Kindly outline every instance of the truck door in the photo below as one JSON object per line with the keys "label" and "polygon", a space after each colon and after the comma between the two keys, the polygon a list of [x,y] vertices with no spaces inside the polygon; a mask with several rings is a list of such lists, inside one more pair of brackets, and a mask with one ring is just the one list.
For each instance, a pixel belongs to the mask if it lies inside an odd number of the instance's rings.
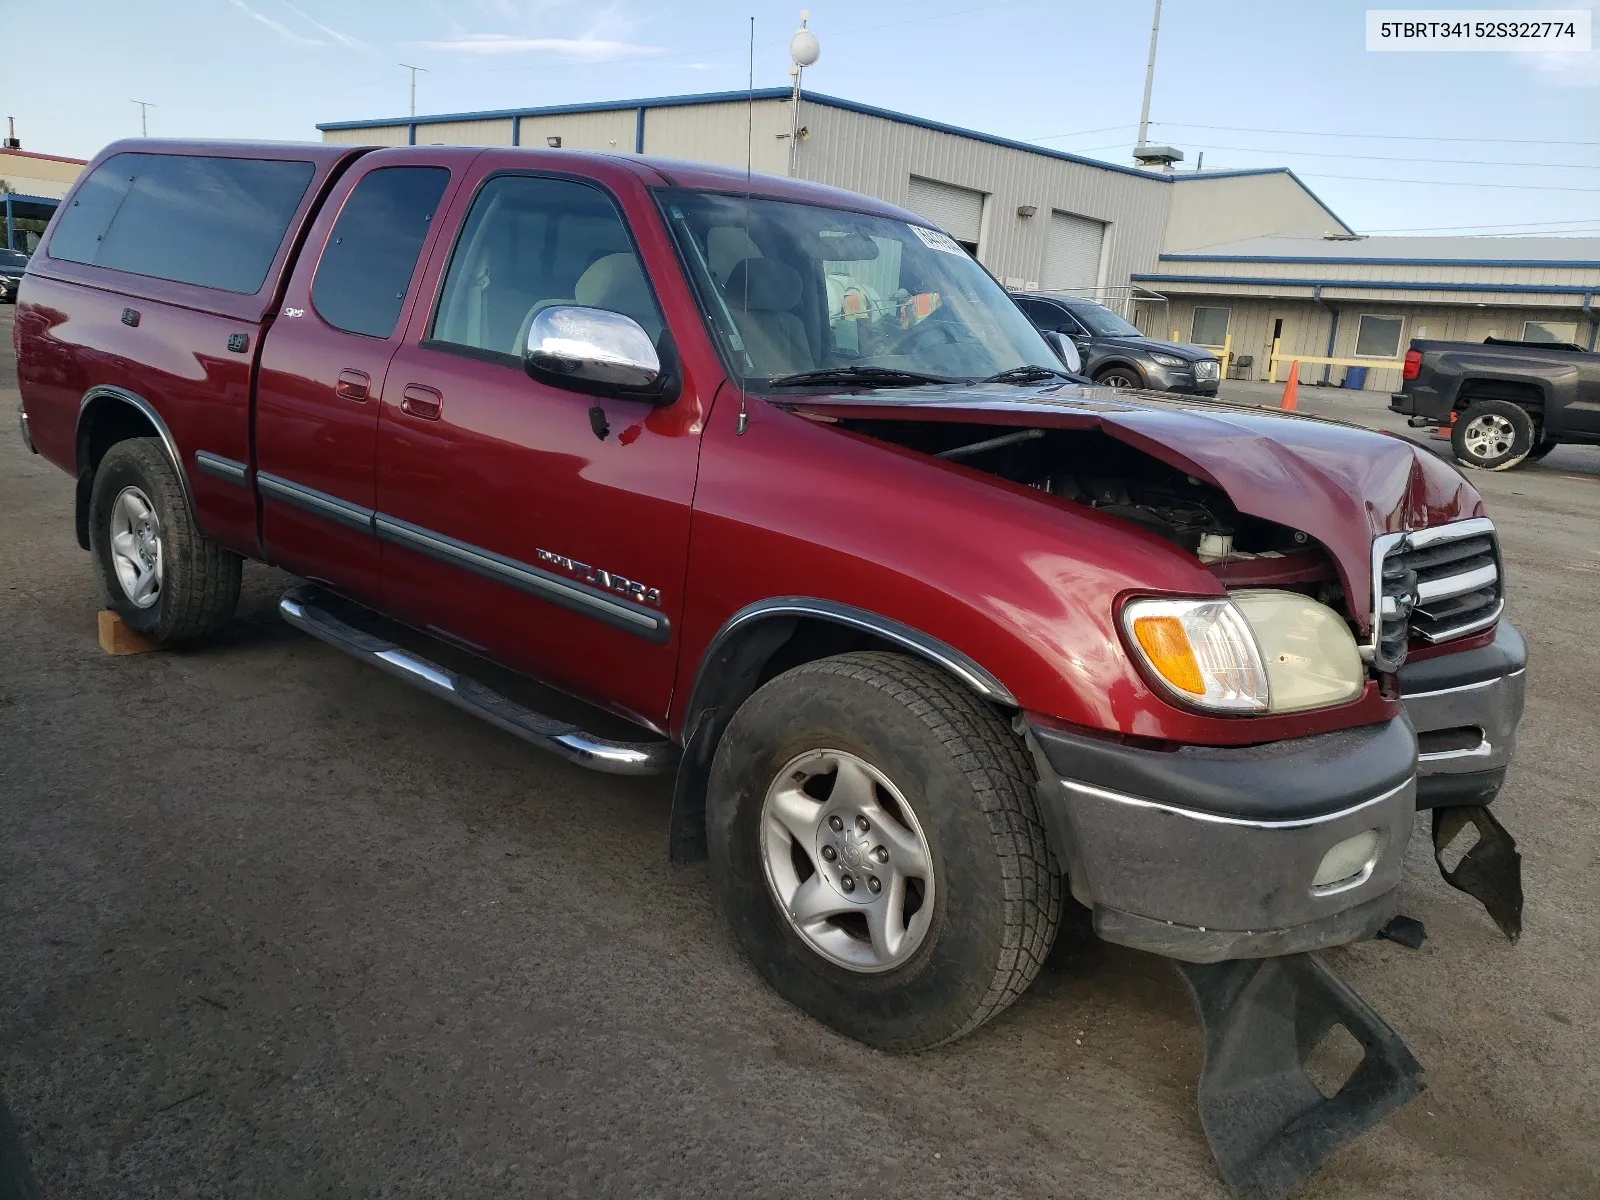
{"label": "truck door", "polygon": [[412,299],[417,263],[436,235],[434,215],[446,198],[452,174],[437,151],[397,150],[358,160],[347,179],[337,185],[309,234],[277,318],[264,343],[256,398],[256,480],[262,503],[262,531],[267,560],[370,601],[378,598],[380,551],[373,529],[375,437],[388,364],[403,332],[402,316]]}
{"label": "truck door", "polygon": [[[671,359],[662,311],[617,198],[593,181],[518,172],[489,175],[472,201],[442,276],[433,313],[415,312],[411,332],[391,364],[379,422],[377,502],[386,610],[570,692],[659,729],[666,719],[675,667],[700,423],[679,418],[699,403],[689,382],[676,404],[661,409],[633,400],[599,399],[536,382],[524,372],[519,352],[533,312],[551,304],[581,304],[621,312],[638,321]],[[648,205],[641,188],[633,203]]]}

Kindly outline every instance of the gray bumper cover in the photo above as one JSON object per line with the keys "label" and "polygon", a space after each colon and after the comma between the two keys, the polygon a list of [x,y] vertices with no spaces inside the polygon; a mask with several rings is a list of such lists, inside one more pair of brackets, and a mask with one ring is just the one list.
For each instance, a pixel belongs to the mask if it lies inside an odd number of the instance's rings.
{"label": "gray bumper cover", "polygon": [[[1102,938],[1193,962],[1294,953],[1372,937],[1393,914],[1402,861],[1415,815],[1415,738],[1408,721],[1398,718],[1384,724],[1250,748],[1186,747],[1163,753],[1033,725],[1029,735],[1041,768],[1040,808],[1075,897],[1093,910],[1096,931]],[[1322,888],[1312,883],[1325,854],[1336,844],[1370,829],[1379,835],[1376,856],[1359,875]]]}
{"label": "gray bumper cover", "polygon": [[1514,750],[1516,730],[1524,708],[1526,649],[1522,636],[1510,623],[1502,621],[1490,646],[1406,663],[1400,670],[1402,700],[1419,739],[1418,802],[1420,807],[1490,803],[1498,792]]}

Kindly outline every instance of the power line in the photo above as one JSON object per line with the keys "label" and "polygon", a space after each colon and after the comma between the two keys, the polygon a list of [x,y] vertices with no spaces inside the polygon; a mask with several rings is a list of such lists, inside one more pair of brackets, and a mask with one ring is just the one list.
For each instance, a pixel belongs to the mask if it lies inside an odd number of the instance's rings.
{"label": "power line", "polygon": [[1469,160],[1408,156],[1387,156],[1247,147],[1227,146],[1207,144],[1195,148],[1262,154],[1344,159],[1354,159],[1391,162],[1448,164],[1455,165],[1600,170],[1600,164],[1518,162],[1483,160]]}
{"label": "power line", "polygon": [[1331,179],[1376,182],[1394,184],[1406,184],[1453,187],[1466,187],[1592,193],[1600,194],[1600,188],[1573,187],[1557,185],[1510,184],[1481,182],[1403,179],[1380,177],[1369,177],[1307,172],[1303,172],[1308,178]]}
{"label": "power line", "polygon": [[1379,134],[1331,132],[1300,130],[1268,129],[1253,127],[1229,127],[1155,121],[1151,124],[1180,128],[1230,132],[1246,132],[1306,136],[1369,139],[1482,143],[1486,142],[1527,145],[1598,146],[1600,142],[1551,140],[1520,138],[1479,138],[1452,136]]}
{"label": "power line", "polygon": [[1133,129],[1137,126],[1132,123],[1120,125],[1053,135],[1048,135],[1024,139],[1029,141],[1038,142],[1084,136],[1124,129]]}

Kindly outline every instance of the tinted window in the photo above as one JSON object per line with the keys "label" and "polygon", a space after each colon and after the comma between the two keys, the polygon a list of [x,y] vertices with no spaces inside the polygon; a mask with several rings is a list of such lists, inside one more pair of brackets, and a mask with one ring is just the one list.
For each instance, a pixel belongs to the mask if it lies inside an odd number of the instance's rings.
{"label": "tinted window", "polygon": [[246,294],[258,292],[315,170],[309,162],[134,154],[119,154],[105,161],[84,184],[60,218],[49,248],[50,257],[112,268],[137,274]]}
{"label": "tinted window", "polygon": [[605,194],[595,188],[569,181],[508,175],[488,181],[476,199],[464,227],[448,271],[432,333],[433,340],[520,356],[528,324],[539,309],[562,304],[575,304],[612,310],[634,318],[655,341],[663,330],[661,317],[620,215]]}
{"label": "tinted window", "polygon": [[450,175],[446,169],[429,167],[396,167],[374,170],[363,178],[346,200],[319,261],[311,292],[312,303],[321,317],[338,330],[386,339],[393,332],[428,229]]}
{"label": "tinted window", "polygon": [[1070,311],[1072,316],[1095,336],[1106,337],[1139,337],[1144,336],[1139,329],[1117,314],[1099,305],[1083,301],[1073,302]]}

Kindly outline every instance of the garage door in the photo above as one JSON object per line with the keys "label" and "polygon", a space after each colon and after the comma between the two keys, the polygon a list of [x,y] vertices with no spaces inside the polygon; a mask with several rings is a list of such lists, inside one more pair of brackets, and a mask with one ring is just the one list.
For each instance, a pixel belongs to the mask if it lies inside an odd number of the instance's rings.
{"label": "garage door", "polygon": [[1045,291],[1069,291],[1095,288],[1099,281],[1099,272],[1105,229],[1105,223],[1059,211],[1052,211],[1042,281]]}
{"label": "garage door", "polygon": [[958,241],[968,244],[969,249],[977,246],[981,229],[984,193],[920,177],[911,176],[907,208],[925,217]]}

